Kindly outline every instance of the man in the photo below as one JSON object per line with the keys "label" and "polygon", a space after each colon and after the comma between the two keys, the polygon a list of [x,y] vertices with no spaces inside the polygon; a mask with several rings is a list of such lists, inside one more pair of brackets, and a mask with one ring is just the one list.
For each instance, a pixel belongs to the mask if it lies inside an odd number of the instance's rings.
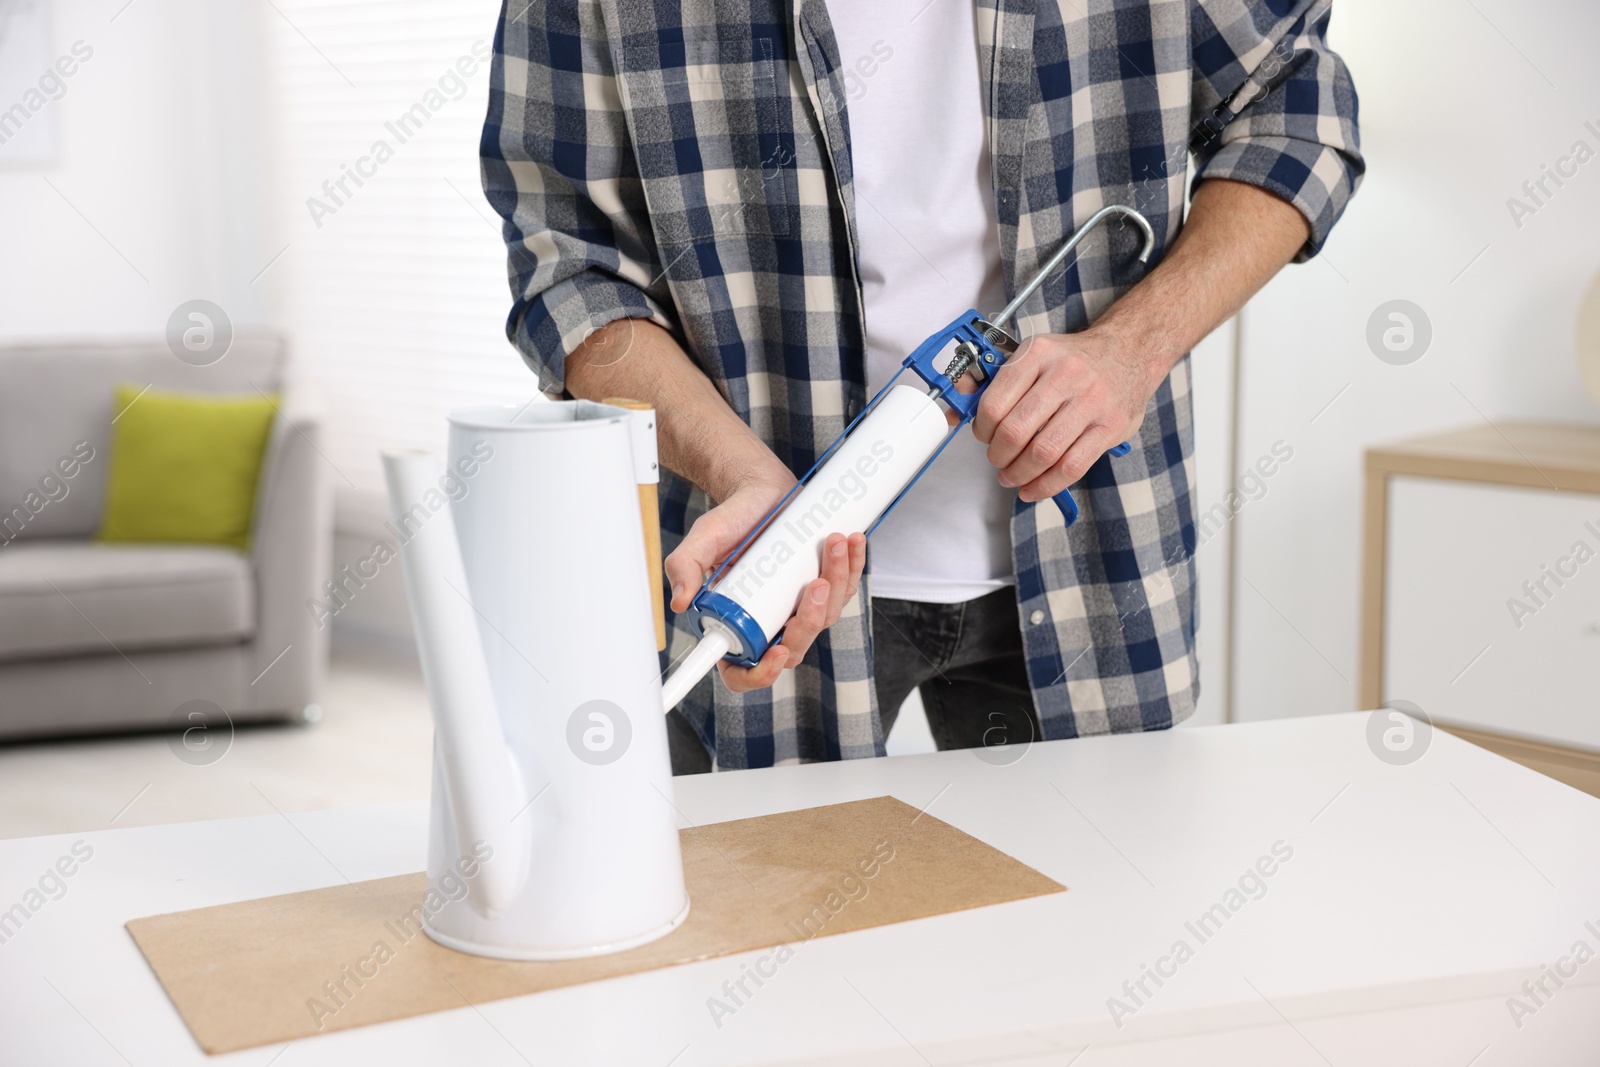
{"label": "man", "polygon": [[[1166,728],[1191,713],[1197,694],[1189,351],[1284,265],[1319,249],[1361,178],[1354,91],[1342,61],[1325,46],[1328,0],[1129,0],[534,0],[512,0],[500,27],[482,153],[486,195],[505,219],[514,301],[507,332],[551,395],[642,397],[657,408],[670,611],[681,614],[701,582],[831,443],[918,342],[968,308],[996,312],[1088,216],[1109,203],[1133,205],[1149,218],[1158,242],[1147,267],[1136,262],[1141,236],[1130,224],[1103,224],[1021,309],[1014,326],[1026,341],[986,391],[977,418],[874,535],[870,572],[864,538],[834,536],[781,641],[751,670],[722,664],[670,718],[677,771],[740,766],[878,755],[901,700],[918,687],[940,747]],[[1072,484],[1083,514],[1069,530],[1049,497]],[[672,656],[690,647],[689,620],[676,614]],[[1186,164],[1193,155],[1196,187],[1185,219]],[[1123,459],[1104,455],[1123,439],[1134,446]]]}

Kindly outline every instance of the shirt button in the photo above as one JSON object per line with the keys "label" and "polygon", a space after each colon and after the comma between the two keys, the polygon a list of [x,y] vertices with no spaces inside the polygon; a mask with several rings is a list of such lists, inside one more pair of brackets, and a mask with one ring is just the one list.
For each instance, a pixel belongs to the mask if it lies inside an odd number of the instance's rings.
{"label": "shirt button", "polygon": [[1029,618],[1030,624],[1037,625],[1043,622],[1045,618],[1045,613],[1041,610],[1036,609],[1030,613]]}

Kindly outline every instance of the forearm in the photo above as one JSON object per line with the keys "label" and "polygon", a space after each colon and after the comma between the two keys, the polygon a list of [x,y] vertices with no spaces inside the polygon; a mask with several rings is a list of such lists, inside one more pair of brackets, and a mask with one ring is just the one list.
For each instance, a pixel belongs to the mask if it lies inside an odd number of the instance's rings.
{"label": "forearm", "polygon": [[1147,393],[1153,392],[1180,358],[1229,317],[1296,255],[1311,231],[1300,211],[1271,193],[1251,185],[1227,180],[1203,181],[1195,191],[1185,224],[1169,252],[1149,275],[1130,290],[1093,324],[1089,331],[1117,346],[1138,352],[1148,363]]}
{"label": "forearm", "polygon": [[648,320],[624,318],[599,329],[566,358],[566,388],[573,396],[594,400],[620,395],[650,403],[657,413],[657,439],[660,462],[707,492],[715,503],[723,501],[741,487],[755,481],[793,479],[787,469],[733,409],[667,330]]}

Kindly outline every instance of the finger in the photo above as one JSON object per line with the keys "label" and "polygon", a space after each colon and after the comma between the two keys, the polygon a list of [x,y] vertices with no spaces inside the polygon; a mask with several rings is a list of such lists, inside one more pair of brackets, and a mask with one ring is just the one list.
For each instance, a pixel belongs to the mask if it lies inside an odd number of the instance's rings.
{"label": "finger", "polygon": [[716,563],[737,544],[736,540],[730,541],[719,515],[709,512],[693,524],[681,543],[664,561],[663,567],[672,589],[670,605],[674,612],[684,611]]}
{"label": "finger", "polygon": [[864,534],[851,534],[848,540],[849,554],[849,574],[847,592],[845,599],[846,603],[856,595],[866,562],[866,554],[867,540]]}
{"label": "finger", "polygon": [[822,546],[819,577],[831,583],[848,581],[848,543],[846,535],[836,534],[827,535]]}
{"label": "finger", "polygon": [[719,672],[725,685],[733,692],[740,693],[771,686],[777,679],[784,667],[793,658],[790,650],[780,643],[769,648],[755,667],[743,669],[724,660],[718,662]]}
{"label": "finger", "polygon": [[664,570],[671,587],[670,607],[674,613],[685,611],[703,582],[708,565],[701,562],[686,536],[685,541],[664,560]]}
{"label": "finger", "polygon": [[669,605],[673,612],[678,613],[686,610],[698,584],[692,581],[698,569],[693,562],[675,551],[664,560],[664,570],[671,589]]}
{"label": "finger", "polygon": [[1096,423],[1086,429],[1060,459],[1045,473],[1019,489],[1019,497],[1028,503],[1052,497],[1079,481],[1093,464],[1116,443],[1111,433]]}
{"label": "finger", "polygon": [[850,569],[849,546],[847,538],[839,534],[828,539],[826,550],[829,559],[823,569],[823,575],[829,583],[829,594],[826,607],[826,625],[831,625],[838,620],[850,595]]}
{"label": "finger", "polygon": [[991,442],[998,427],[1021,397],[1026,394],[1039,375],[1036,362],[1027,358],[1034,346],[1034,339],[1030,338],[1023,343],[994,376],[994,380],[988,385],[979,404],[978,412],[973,422],[973,433],[981,443],[987,444]]}
{"label": "finger", "polygon": [[820,578],[810,583],[802,592],[795,615],[784,627],[782,645],[790,650],[790,663],[798,663],[802,660],[817,636],[827,625],[827,613],[830,594],[828,582]]}
{"label": "finger", "polygon": [[1026,395],[1019,399],[995,429],[986,453],[990,464],[1000,471],[1015,463],[1035,437],[1062,405],[1062,399],[1042,382],[1036,382]]}
{"label": "finger", "polygon": [[1060,460],[1083,432],[1088,422],[1081,405],[1069,403],[1055,411],[1011,464],[1000,471],[1000,480],[1002,485],[1019,486],[1026,485],[1043,475]]}

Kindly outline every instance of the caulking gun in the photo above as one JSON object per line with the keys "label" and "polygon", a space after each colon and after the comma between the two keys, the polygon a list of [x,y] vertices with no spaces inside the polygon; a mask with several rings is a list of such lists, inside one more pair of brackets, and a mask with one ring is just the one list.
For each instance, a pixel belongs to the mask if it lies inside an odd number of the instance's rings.
{"label": "caulking gun", "polygon": [[[709,577],[689,607],[703,637],[663,685],[663,701],[669,711],[723,658],[747,668],[756,665],[793,614],[804,587],[819,576],[822,545],[831,533],[872,532],[956,435],[976,416],[982,393],[1020,344],[1004,325],[1090,231],[1108,217],[1119,214],[1137,224],[1145,240],[1137,261],[1146,263],[1156,241],[1150,223],[1132,207],[1111,204],[1094,214],[1041,268],[998,315],[988,319],[971,309],[922,343],[797,484]],[[1054,497],[1068,527],[1076,521],[1079,507],[1065,489]],[[908,370],[920,378],[927,388],[895,384]],[[963,394],[956,386],[971,373],[977,390]],[[953,343],[953,352],[941,371],[934,363]],[[1112,456],[1125,456],[1131,447],[1125,442],[1109,450]],[[947,408],[959,417],[952,429],[945,415]]]}

